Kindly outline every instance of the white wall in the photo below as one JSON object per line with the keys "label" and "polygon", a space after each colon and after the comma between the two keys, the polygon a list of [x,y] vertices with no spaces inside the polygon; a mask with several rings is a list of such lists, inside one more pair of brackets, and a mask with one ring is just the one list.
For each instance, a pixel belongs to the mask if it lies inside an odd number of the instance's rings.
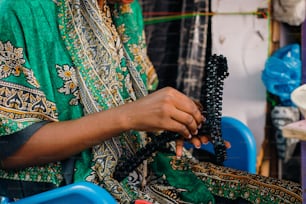
{"label": "white wall", "polygon": [[[262,143],[264,139],[264,134],[266,107],[266,90],[261,80],[261,73],[268,55],[269,35],[268,19],[260,19],[255,15],[231,15],[227,14],[221,15],[213,15],[212,23],[213,53],[222,54],[227,57],[230,75],[225,81],[223,100],[223,116],[231,116],[239,119],[249,127],[255,136],[257,143],[257,152],[259,152]],[[268,4],[268,0],[212,0],[212,12],[250,12],[255,11],[259,8],[267,8]]]}

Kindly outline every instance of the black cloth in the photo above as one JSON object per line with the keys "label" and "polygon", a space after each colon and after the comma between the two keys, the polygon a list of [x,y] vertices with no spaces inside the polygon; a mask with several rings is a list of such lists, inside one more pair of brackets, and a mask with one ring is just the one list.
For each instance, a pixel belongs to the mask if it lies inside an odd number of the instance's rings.
{"label": "black cloth", "polygon": [[2,160],[16,152],[22,145],[26,143],[33,134],[44,125],[50,122],[48,121],[43,121],[34,124],[22,130],[12,134],[11,135],[3,136],[0,137],[0,160]]}
{"label": "black cloth", "polygon": [[[158,76],[159,82],[159,88],[170,86],[176,89],[177,72],[178,64],[180,32],[181,19],[176,20],[151,24],[145,24],[145,28],[147,44],[148,48],[148,55],[154,66],[156,70]],[[153,17],[158,17],[154,14],[162,12],[176,12],[180,13],[182,8],[182,1],[170,1],[158,0],[154,1],[148,0],[141,0],[139,1],[142,6],[144,16],[144,20],[145,19]]]}
{"label": "black cloth", "polygon": [[[180,33],[180,38],[179,47],[180,51],[178,61],[177,84],[177,88],[188,96],[192,98],[200,100],[201,94],[205,79],[205,68],[207,60],[205,60],[211,56],[211,45],[210,43],[211,39],[211,35],[210,31],[211,27],[211,16],[207,15],[196,15],[191,17],[182,19]],[[210,12],[210,0],[183,0],[182,13],[202,13],[204,14]]]}
{"label": "black cloth", "polygon": [[159,83],[158,89],[168,86],[178,89],[190,97],[195,99],[199,99],[202,87],[203,79],[205,75],[204,70],[207,61],[206,58],[210,57],[212,52],[211,37],[211,16],[207,15],[185,18],[183,17],[168,21],[166,17],[170,15],[177,15],[186,13],[199,12],[206,13],[211,11],[211,0],[203,0],[197,1],[193,0],[175,1],[168,1],[158,0],[154,1],[146,0],[140,0],[142,7],[145,21],[157,17],[166,18],[158,23],[150,21],[145,24],[146,39],[148,48],[148,54],[157,72]]}
{"label": "black cloth", "polygon": [[53,185],[55,184],[39,182],[41,183],[35,182],[18,181],[14,180],[0,179],[0,196],[2,196],[13,199],[23,198],[53,189],[57,186]]}
{"label": "black cloth", "polygon": [[[34,182],[30,182],[18,181],[6,179],[0,179],[0,196],[4,196],[10,198],[22,198],[49,190],[50,190],[56,187],[55,185],[50,183]],[[22,130],[11,135],[5,136],[0,137],[0,159],[2,160],[11,155],[15,152],[24,144],[31,138],[31,136],[43,126],[51,121],[41,121],[43,122],[36,123]],[[74,167],[75,157],[72,157],[62,161],[62,174],[64,178],[63,185],[72,184],[73,180]]]}

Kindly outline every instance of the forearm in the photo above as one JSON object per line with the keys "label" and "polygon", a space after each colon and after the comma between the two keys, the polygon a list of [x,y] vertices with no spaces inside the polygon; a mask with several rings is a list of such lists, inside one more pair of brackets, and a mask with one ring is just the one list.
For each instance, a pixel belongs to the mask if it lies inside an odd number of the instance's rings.
{"label": "forearm", "polygon": [[110,138],[117,135],[121,132],[126,130],[125,122],[118,112],[121,109],[114,109],[86,116],[80,119],[62,122],[57,122],[49,123],[40,128],[23,146],[12,155],[2,161],[3,168],[21,168],[34,165],[42,164],[55,161],[60,161],[78,153],[85,149],[101,143]]}
{"label": "forearm", "polygon": [[[151,132],[165,130],[179,133],[184,139],[190,139],[192,135],[197,134],[199,125],[203,122],[204,118],[195,103],[189,98],[176,90],[172,88],[165,88],[137,100],[137,101],[125,104],[116,108],[89,115],[77,120],[62,122],[56,122],[47,124],[34,133],[32,137],[11,156],[2,161],[4,168],[20,168],[49,162],[62,160],[78,153],[85,149],[101,143],[106,140],[124,131],[132,130],[141,131],[147,131]],[[180,143],[176,154],[180,157],[183,143]]]}

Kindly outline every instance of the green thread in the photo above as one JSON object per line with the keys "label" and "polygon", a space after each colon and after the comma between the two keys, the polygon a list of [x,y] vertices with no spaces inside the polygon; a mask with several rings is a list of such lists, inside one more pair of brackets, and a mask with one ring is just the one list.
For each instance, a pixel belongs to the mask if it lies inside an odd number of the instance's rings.
{"label": "green thread", "polygon": [[[169,15],[154,17],[150,17],[144,18],[144,24],[146,25],[150,24],[163,23],[177,20],[199,16],[206,16],[225,15],[252,15],[261,16],[259,15],[269,16],[269,12],[262,12],[254,11],[252,12],[198,12],[186,13],[182,13],[175,15]],[[147,14],[153,14],[151,15],[158,14],[153,12],[151,13],[144,13]],[[165,14],[167,14],[167,12],[162,13]]]}

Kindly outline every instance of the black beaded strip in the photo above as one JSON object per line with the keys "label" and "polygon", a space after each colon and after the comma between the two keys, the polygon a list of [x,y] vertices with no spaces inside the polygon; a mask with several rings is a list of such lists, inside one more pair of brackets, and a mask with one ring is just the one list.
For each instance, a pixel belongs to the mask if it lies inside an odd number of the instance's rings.
{"label": "black beaded strip", "polygon": [[206,118],[205,124],[202,129],[199,130],[199,135],[208,135],[214,147],[215,156],[216,156],[215,160],[217,164],[222,165],[226,157],[226,149],[224,141],[222,138],[221,125],[222,109],[223,89],[224,83],[224,79],[229,75],[228,70],[227,62],[226,58],[221,55],[213,55],[208,62],[207,66],[205,68],[205,73],[201,96],[200,101],[203,107],[203,114]]}
{"label": "black beaded strip", "polygon": [[143,148],[139,149],[135,154],[136,155],[121,157],[119,160],[116,166],[115,171],[113,175],[114,178],[120,182],[121,181],[126,177],[129,176],[127,175],[139,166],[145,159],[149,158],[152,154],[153,153],[165,147],[167,143],[176,139],[181,136],[179,136],[179,134],[173,132],[169,132],[165,131],[159,135],[157,135],[153,133],[148,133],[148,136],[150,136],[151,140],[150,142],[146,144]]}
{"label": "black beaded strip", "polygon": [[[203,113],[207,120],[199,131],[199,135],[204,135],[209,136],[214,147],[216,157],[215,160],[217,164],[222,164],[226,157],[226,150],[221,132],[222,100],[224,79],[228,76],[227,67],[227,60],[222,56],[212,55],[205,69],[204,83],[203,86],[200,101],[204,108]],[[159,135],[152,133],[147,133],[151,138],[151,142],[147,143],[144,148],[139,149],[133,156],[124,156],[120,158],[114,172],[113,177],[120,182],[131,172],[146,159],[150,157],[155,152],[165,147],[167,143],[181,137],[177,133],[165,131]]]}

